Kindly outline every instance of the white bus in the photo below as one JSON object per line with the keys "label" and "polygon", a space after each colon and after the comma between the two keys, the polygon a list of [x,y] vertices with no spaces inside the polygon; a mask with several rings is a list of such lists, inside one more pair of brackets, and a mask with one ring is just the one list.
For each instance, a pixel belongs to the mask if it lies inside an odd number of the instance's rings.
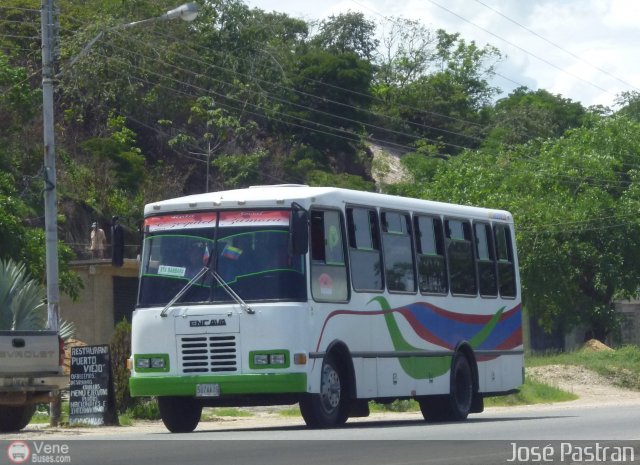
{"label": "white bus", "polygon": [[483,409],[483,397],[516,391],[524,379],[520,287],[512,216],[508,212],[327,187],[277,185],[201,194],[146,205],[138,303],[133,318],[130,390],[133,396],[157,396],[164,425],[172,432],[189,432],[197,427],[203,406],[289,405],[298,401],[304,421],[311,427],[324,428],[343,424],[349,417],[369,415],[369,400],[386,403],[398,399],[416,398],[426,421],[460,420]]}

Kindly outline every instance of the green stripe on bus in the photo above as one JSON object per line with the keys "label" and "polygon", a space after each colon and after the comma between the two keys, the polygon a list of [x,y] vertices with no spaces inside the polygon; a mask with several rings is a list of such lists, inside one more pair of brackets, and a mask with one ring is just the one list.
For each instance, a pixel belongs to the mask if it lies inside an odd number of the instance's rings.
{"label": "green stripe on bus", "polygon": [[242,394],[301,393],[306,392],[307,386],[307,378],[305,373],[284,373],[282,374],[252,374],[223,376],[217,375],[182,376],[158,376],[140,377],[132,376],[129,381],[130,392],[133,397],[148,396],[165,396],[169,395],[184,396],[194,396],[196,392],[196,384],[216,383],[220,385],[221,395]]}
{"label": "green stripe on bus", "polygon": [[[429,358],[405,357],[399,358],[400,364],[407,375],[415,379],[431,379],[445,374],[450,370],[452,357],[447,356]],[[384,316],[395,351],[400,352],[418,351],[419,349],[411,345],[403,336],[393,315],[391,307],[385,297],[379,296],[371,299],[370,302],[376,301],[384,312]],[[481,345],[491,333],[500,319],[505,307],[501,307],[498,311],[484,327],[473,336],[469,342],[474,350]]]}

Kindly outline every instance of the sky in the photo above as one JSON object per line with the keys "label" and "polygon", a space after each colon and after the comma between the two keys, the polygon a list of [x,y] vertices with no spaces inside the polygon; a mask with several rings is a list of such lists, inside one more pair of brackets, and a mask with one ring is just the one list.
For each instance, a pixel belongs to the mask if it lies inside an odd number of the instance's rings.
{"label": "sky", "polygon": [[247,5],[267,11],[277,11],[309,21],[353,11],[361,12],[370,20],[379,23],[386,17],[400,17],[419,21],[432,30],[443,29],[450,33],[459,33],[467,41],[474,40],[479,47],[489,44],[499,49],[503,57],[496,70],[497,74],[492,84],[503,89],[503,97],[516,87],[525,86],[534,90],[543,89],[581,103],[585,106],[604,105],[615,109],[616,96],[625,91],[640,91],[640,1],[636,0],[313,0],[244,0]]}

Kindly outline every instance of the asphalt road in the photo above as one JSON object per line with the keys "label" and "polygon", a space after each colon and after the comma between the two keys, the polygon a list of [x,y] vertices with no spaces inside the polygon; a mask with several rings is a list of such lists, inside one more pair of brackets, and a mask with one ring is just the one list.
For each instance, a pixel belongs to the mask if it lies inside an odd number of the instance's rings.
{"label": "asphalt road", "polygon": [[[201,423],[195,433],[172,435],[158,425],[139,428],[124,427],[103,432],[98,428],[86,433],[82,430],[42,435],[23,433],[0,439],[21,439],[34,447],[39,440],[49,444],[67,444],[71,463],[158,465],[171,464],[245,464],[249,465],[328,464],[406,465],[415,464],[482,464],[537,463],[531,459],[546,446],[552,460],[546,463],[621,463],[604,452],[600,460],[576,460],[575,453],[607,447],[610,455],[619,446],[631,447],[635,455],[622,463],[640,463],[640,404],[599,406],[561,405],[491,409],[460,423],[426,424],[417,413],[347,422],[345,427],[332,430],[308,430],[296,419],[260,424],[251,421]],[[518,450],[520,460],[508,462],[514,455],[514,450]]]}

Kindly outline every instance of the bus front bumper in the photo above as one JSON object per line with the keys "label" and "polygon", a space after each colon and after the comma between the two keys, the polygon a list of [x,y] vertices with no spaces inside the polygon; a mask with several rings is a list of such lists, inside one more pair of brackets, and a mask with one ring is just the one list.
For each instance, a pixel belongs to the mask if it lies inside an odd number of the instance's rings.
{"label": "bus front bumper", "polygon": [[307,392],[307,377],[305,373],[285,373],[281,374],[252,374],[220,376],[216,375],[184,376],[140,376],[132,375],[129,381],[130,392],[132,397],[151,396],[196,396],[197,385],[214,384],[219,385],[220,395],[255,394],[273,394],[302,393]]}

